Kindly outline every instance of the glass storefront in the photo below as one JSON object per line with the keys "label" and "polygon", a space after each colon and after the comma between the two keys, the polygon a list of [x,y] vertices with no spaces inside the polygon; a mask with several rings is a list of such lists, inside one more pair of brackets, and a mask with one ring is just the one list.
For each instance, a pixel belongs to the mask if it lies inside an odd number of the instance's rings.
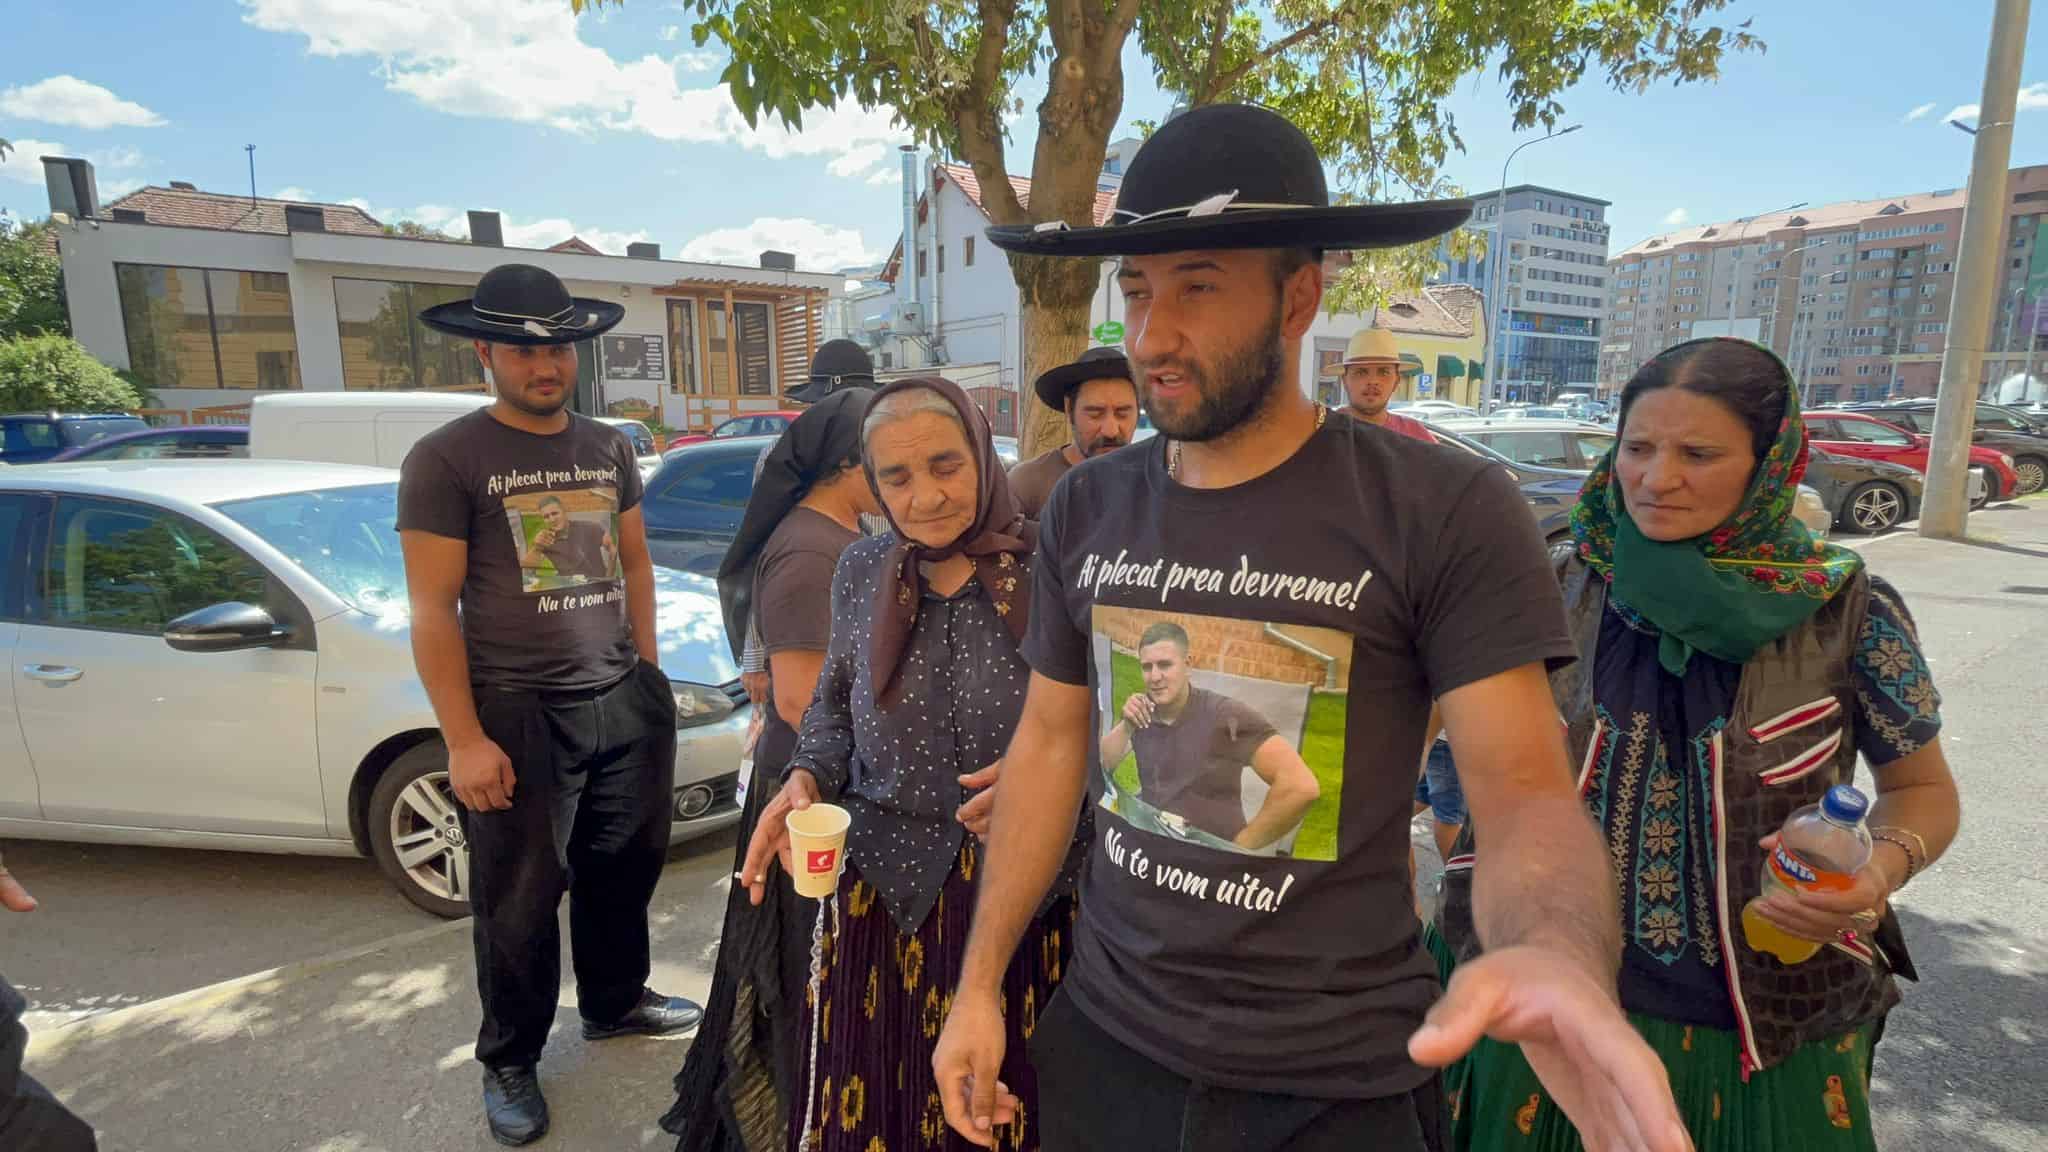
{"label": "glass storefront", "polygon": [[283,273],[118,264],[115,269],[131,371],[149,387],[159,389],[298,390],[301,382],[288,276]]}

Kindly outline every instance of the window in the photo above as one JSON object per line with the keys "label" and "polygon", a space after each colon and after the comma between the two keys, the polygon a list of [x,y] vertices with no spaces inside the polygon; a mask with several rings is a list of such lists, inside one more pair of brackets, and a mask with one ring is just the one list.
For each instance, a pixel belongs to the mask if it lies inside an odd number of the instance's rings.
{"label": "window", "polygon": [[20,620],[23,606],[21,594],[25,583],[23,570],[28,556],[29,527],[35,503],[39,498],[17,495],[0,495],[0,619]]}
{"label": "window", "polygon": [[1925,273],[1931,275],[1949,273],[1953,267],[1952,262],[1930,262],[1925,265]]}
{"label": "window", "polygon": [[1580,432],[1572,434],[1581,461],[1576,467],[1590,468],[1606,455],[1613,445],[1615,438],[1614,434],[1601,432]]}
{"label": "window", "polygon": [[1929,322],[1919,324],[1917,330],[1918,334],[1926,335],[1931,334],[1944,334],[1946,329],[1946,322]]}
{"label": "window", "polygon": [[922,279],[928,275],[927,260],[927,253],[925,249],[921,247],[918,251],[917,256],[917,276]]}
{"label": "window", "polygon": [[659,503],[706,503],[744,509],[752,488],[756,454],[722,449],[721,454],[678,476],[655,497]]}
{"label": "window", "polygon": [[45,577],[43,615],[52,626],[148,634],[160,633],[171,620],[198,609],[229,602],[264,604],[271,582],[267,571],[209,530],[169,512],[133,503],[67,498],[59,502]]}
{"label": "window", "polygon": [[469,297],[471,290],[468,286],[338,278],[334,282],[335,304],[341,345],[343,384],[347,390],[394,390],[482,386],[482,370],[470,341],[431,330],[417,320],[418,313],[428,307]]}
{"label": "window", "polygon": [[[1869,376],[1872,371],[1872,366],[1866,363],[1857,365],[1856,375],[1861,376]],[[1849,425],[1850,433],[1850,439],[1855,440],[1863,439],[1855,435],[1855,425]]]}
{"label": "window", "polygon": [[942,243],[936,246],[936,269],[938,273],[943,274],[945,270],[945,247]]}
{"label": "window", "polygon": [[668,303],[669,369],[671,395],[697,394],[701,387],[697,370],[696,301],[687,299],[671,299]]}
{"label": "window", "polygon": [[1914,353],[1919,354],[1927,354],[1931,352],[1931,344],[1924,342],[1916,342],[1913,346]]}
{"label": "window", "polygon": [[973,267],[975,258],[975,237],[969,236],[963,239],[963,246],[962,259],[963,267]]}
{"label": "window", "polygon": [[299,389],[295,335],[287,277],[282,274],[117,263],[115,275],[132,371],[153,388]]}
{"label": "window", "polygon": [[[1854,421],[1844,420],[1837,423],[1840,434],[1837,438],[1849,441],[1907,448],[1913,444],[1912,438],[1904,432],[1885,424],[1872,421]],[[1874,365],[1865,364],[1858,367],[1857,375],[1864,376],[1872,374]]]}

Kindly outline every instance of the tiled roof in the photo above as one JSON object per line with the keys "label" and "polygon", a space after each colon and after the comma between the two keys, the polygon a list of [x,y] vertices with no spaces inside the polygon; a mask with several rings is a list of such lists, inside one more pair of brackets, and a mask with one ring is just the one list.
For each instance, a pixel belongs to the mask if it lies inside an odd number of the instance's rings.
{"label": "tiled roof", "polygon": [[[989,216],[988,210],[984,204],[978,179],[971,168],[963,165],[945,164],[937,166],[943,177],[956,183],[971,202]],[[1115,189],[1098,188],[1094,197],[1092,225],[1099,226],[1107,223],[1114,209],[1117,194]],[[1027,178],[1013,176],[1008,179],[1019,201],[1024,207],[1029,208],[1031,181]]]}
{"label": "tiled roof", "polygon": [[1779,230],[1798,228],[1811,232],[1850,226],[1875,217],[1957,209],[1965,207],[1966,190],[1951,189],[1942,191],[1841,202],[1764,214],[1747,221],[1742,219],[1710,223],[1653,236],[1609,257],[1609,261],[1661,252],[1692,244],[1716,244],[1757,239]]}
{"label": "tiled roof", "polygon": [[1473,322],[1478,312],[1480,295],[1476,290],[1464,285],[1428,286],[1418,292],[1396,293],[1378,309],[1373,318],[1373,326],[1392,332],[1458,338],[1471,336],[1474,331]]}
{"label": "tiled roof", "polygon": [[605,254],[579,237],[573,236],[546,249],[551,252],[564,253],[574,253],[597,256]]}
{"label": "tiled roof", "polygon": [[109,218],[115,208],[141,210],[150,224],[232,231],[275,234],[286,234],[285,209],[289,206],[320,208],[328,233],[385,236],[384,224],[360,209],[350,205],[318,204],[227,195],[147,185],[104,206],[103,211]]}

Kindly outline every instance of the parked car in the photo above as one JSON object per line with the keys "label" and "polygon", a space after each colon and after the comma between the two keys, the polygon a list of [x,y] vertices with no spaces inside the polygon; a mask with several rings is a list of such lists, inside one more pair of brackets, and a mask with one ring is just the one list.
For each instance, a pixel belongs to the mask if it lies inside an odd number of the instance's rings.
{"label": "parked car", "polygon": [[68,449],[51,458],[51,462],[127,460],[138,459],[222,459],[248,457],[249,431],[247,425],[191,425],[147,430],[106,436],[87,444]]}
{"label": "parked car", "polygon": [[657,565],[708,576],[714,575],[726,549],[736,535],[753,483],[757,458],[773,438],[759,436],[701,441],[667,453],[662,465],[646,483],[642,506],[651,552]]}
{"label": "parked car", "polygon": [[1586,475],[1584,470],[1564,469],[1517,463],[1460,432],[1433,423],[1430,427],[1440,442],[1494,462],[1505,468],[1520,489],[1548,546],[1554,550],[1570,547],[1569,515],[1579,497]]}
{"label": "parked car", "polygon": [[448,422],[495,402],[488,394],[454,392],[365,392],[274,393],[256,397],[251,403],[249,455],[258,460],[292,460],[398,468],[415,442]]}
{"label": "parked car", "polygon": [[[1818,409],[1806,415],[1810,442],[1831,453],[1903,464],[1925,476],[1929,458],[1928,437],[1914,434],[1897,425],[1866,413],[1835,409]],[[1970,470],[1981,478],[1984,488],[1981,498],[1973,498],[1973,508],[2011,495],[2017,489],[2018,479],[2012,458],[1987,446],[1970,446]]]}
{"label": "parked car", "polygon": [[0,415],[0,462],[17,465],[45,462],[69,449],[80,447],[110,436],[149,430],[149,424],[139,417],[123,414],[48,413]]}
{"label": "parked car", "polygon": [[678,448],[710,440],[720,440],[759,436],[779,436],[801,414],[798,409],[737,416],[720,423],[707,434],[687,434],[670,439],[667,450],[672,453]]}
{"label": "parked car", "polygon": [[[406,581],[395,524],[398,476],[391,470],[321,464],[186,460],[64,464],[0,472],[0,643],[9,659],[8,708],[0,710],[0,836],[372,858],[411,902],[440,916],[467,915],[467,855],[435,718],[412,661]],[[739,754],[750,713],[724,638],[715,587],[703,579],[656,571],[659,662],[670,678],[679,724],[674,797],[677,841],[732,824]]]}
{"label": "parked car", "polygon": [[625,434],[632,445],[643,480],[651,476],[660,465],[663,457],[656,447],[653,434],[646,424],[638,420],[615,417],[598,417],[599,421],[619,429]]}
{"label": "parked car", "polygon": [[1453,431],[1484,446],[1509,462],[1566,470],[1590,471],[1611,447],[1616,434],[1609,429],[1570,420],[1528,417],[1503,420],[1496,418],[1445,419],[1425,416],[1431,428]]}
{"label": "parked car", "polygon": [[1475,409],[1440,400],[1395,401],[1388,405],[1389,409],[1410,417],[1424,420],[1466,418],[1475,418],[1480,415]]}
{"label": "parked car", "polygon": [[[2010,455],[2018,484],[2007,493],[2016,496],[2030,495],[2048,485],[2048,429],[2005,407],[1979,402],[1975,407],[1972,443]],[[1930,398],[1884,403],[1848,404],[1841,410],[1867,413],[1919,435],[1933,435],[1936,402]]]}
{"label": "parked car", "polygon": [[1008,436],[993,436],[992,441],[998,458],[1005,469],[1016,466],[1019,458],[1019,442],[1017,438]]}
{"label": "parked car", "polygon": [[1883,532],[1918,517],[1925,483],[1921,474],[1902,464],[1836,454],[1810,444],[1805,483],[1818,492],[1836,527],[1868,534]]}

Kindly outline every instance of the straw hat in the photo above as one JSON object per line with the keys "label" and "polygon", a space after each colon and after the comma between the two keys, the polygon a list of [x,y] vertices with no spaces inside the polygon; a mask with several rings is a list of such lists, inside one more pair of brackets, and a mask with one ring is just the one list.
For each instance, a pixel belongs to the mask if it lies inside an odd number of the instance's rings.
{"label": "straw hat", "polygon": [[1413,375],[1421,370],[1419,365],[1412,361],[1402,361],[1395,336],[1383,329],[1369,327],[1358,330],[1349,338],[1344,358],[1330,374],[1334,376],[1342,374],[1343,369],[1356,365],[1375,363],[1393,363],[1402,376]]}

